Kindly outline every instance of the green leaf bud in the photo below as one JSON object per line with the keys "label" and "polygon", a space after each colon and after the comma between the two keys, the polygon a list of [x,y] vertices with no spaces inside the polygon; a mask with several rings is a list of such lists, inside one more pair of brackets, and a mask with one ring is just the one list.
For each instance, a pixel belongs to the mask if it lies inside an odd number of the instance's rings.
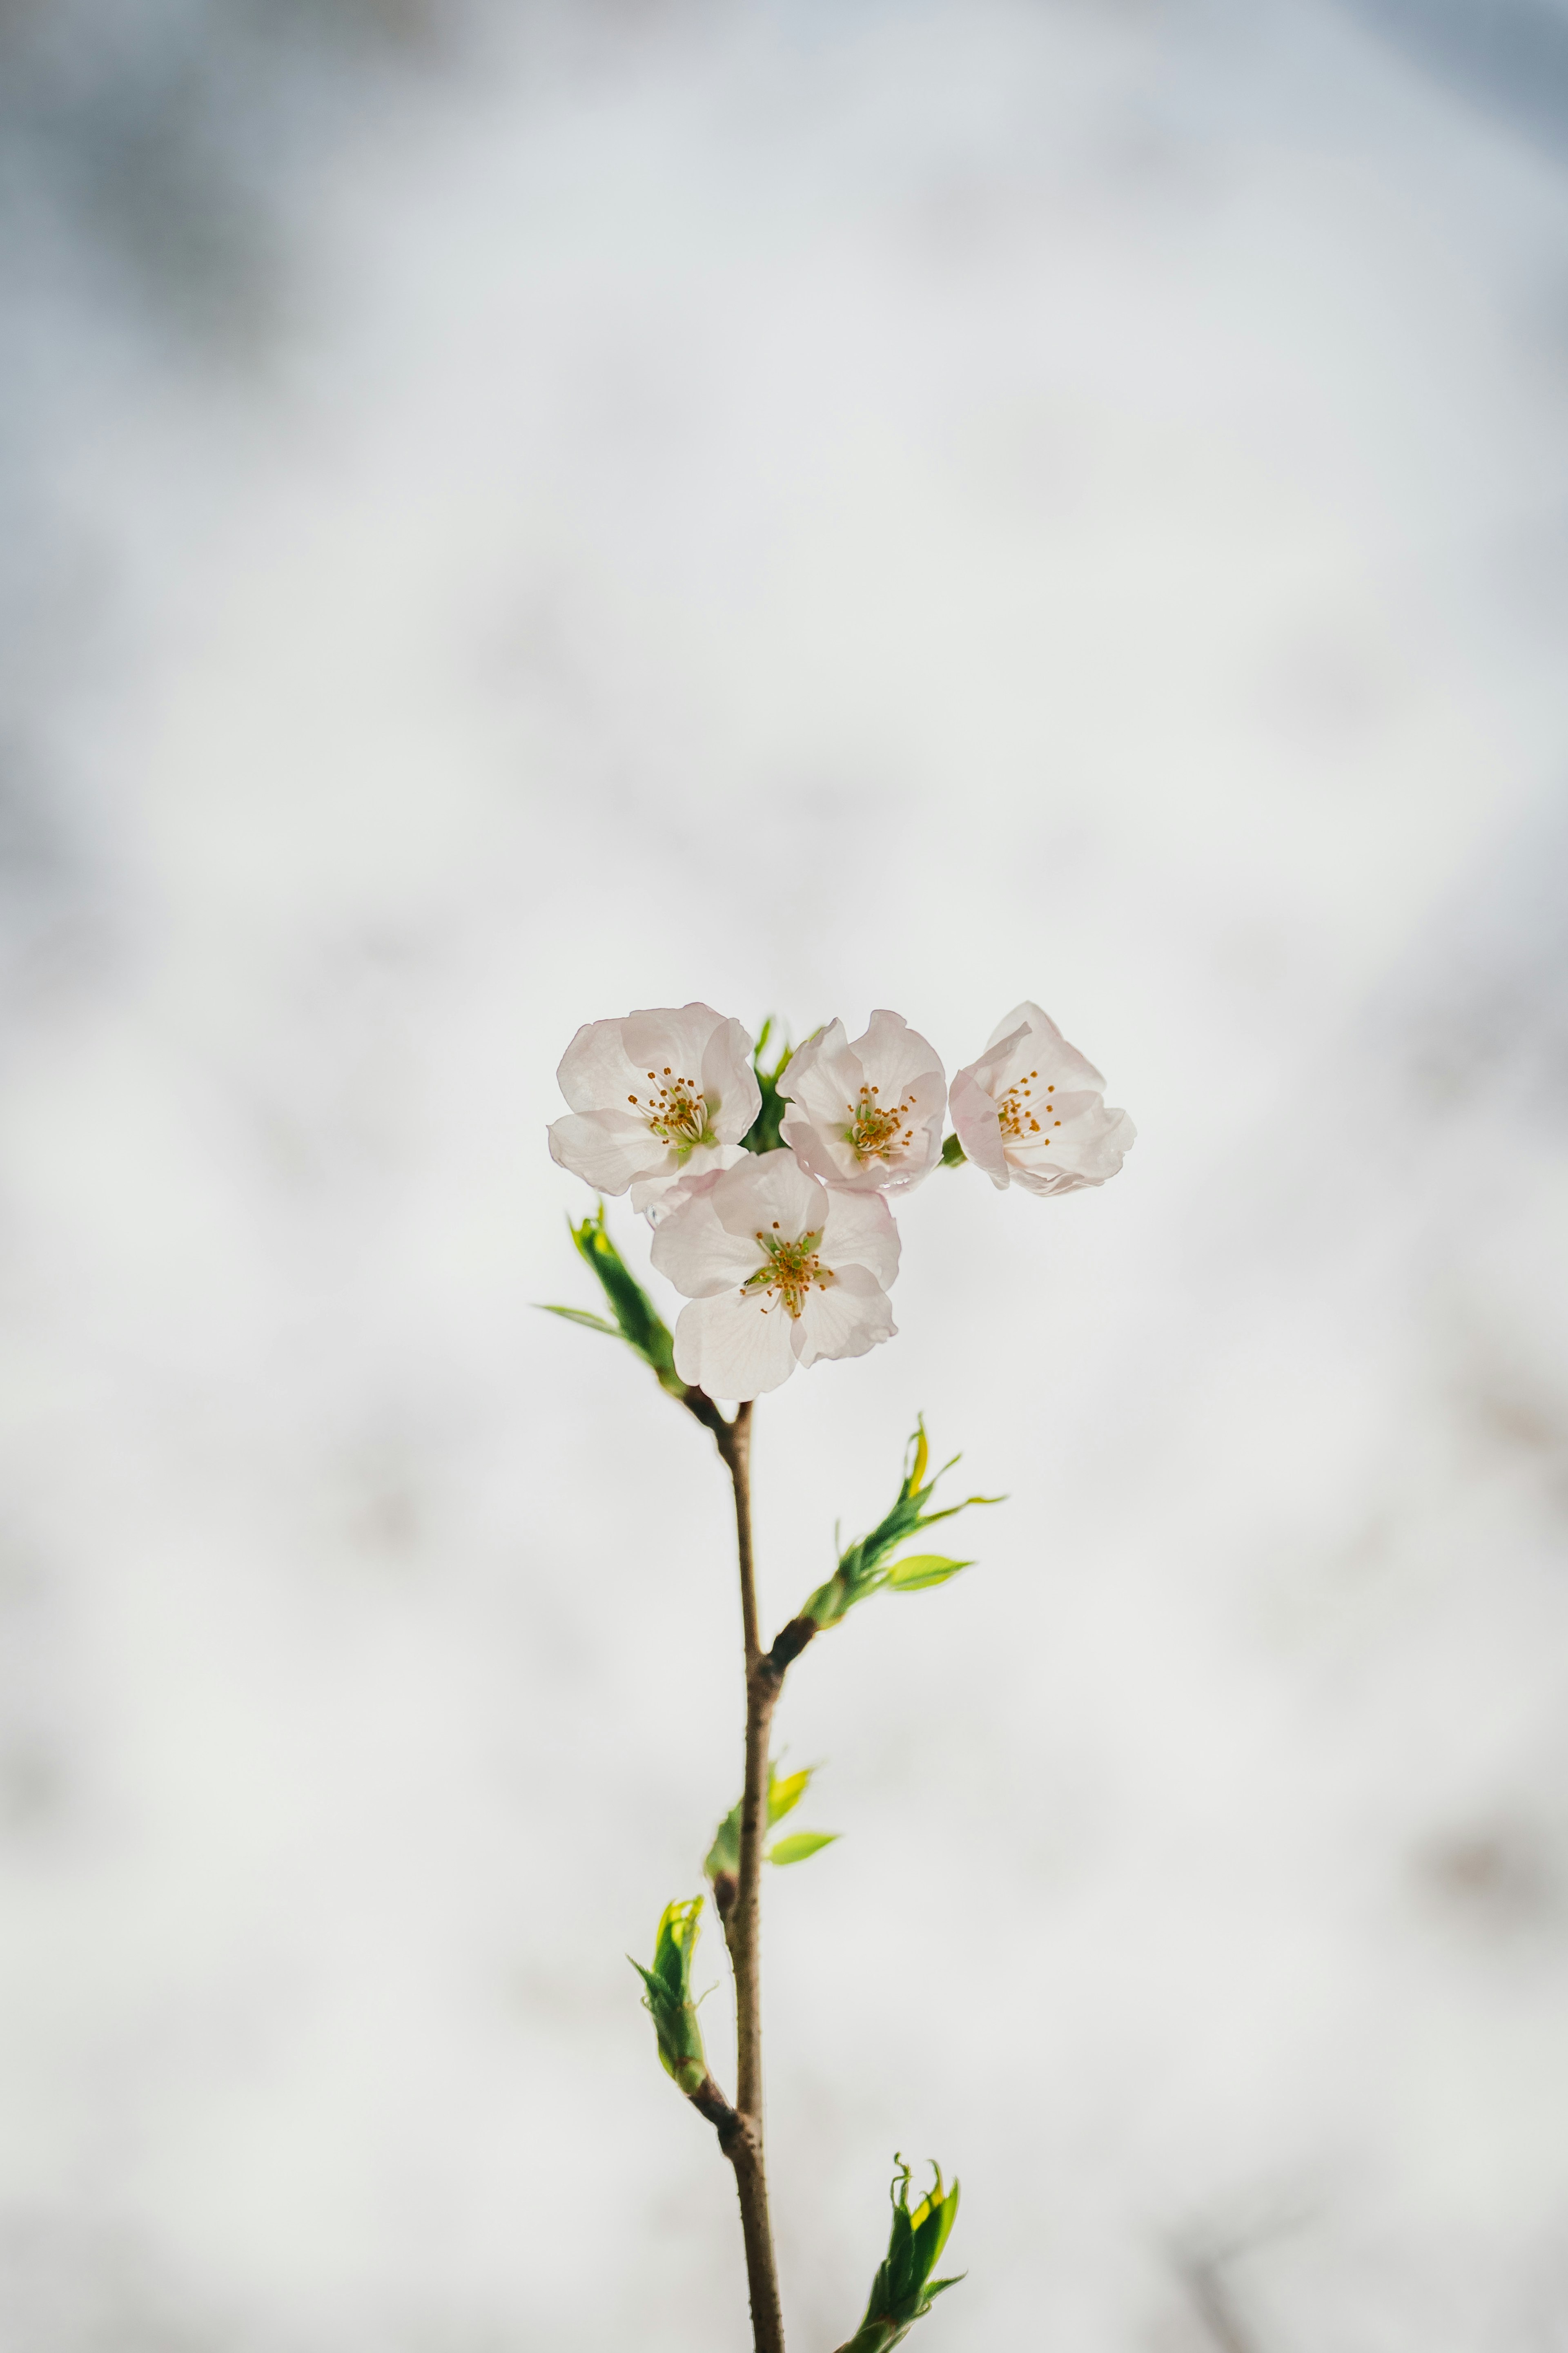
{"label": "green leaf bud", "polygon": [[861,2327],[838,2353],[888,2353],[903,2340],[917,2319],[928,2312],[935,2296],[958,2283],[958,2276],[934,2281],[931,2276],[952,2227],[959,2203],[959,2183],[945,2191],[940,2168],[933,2163],[934,2186],[911,2211],[908,2201],[910,2169],[900,2156],[892,2189],[893,2217],[888,2254],[878,2271]]}
{"label": "green leaf bud", "polygon": [[960,1457],[954,1457],[928,1480],[929,1445],[922,1419],[910,1438],[902,1482],[893,1505],[876,1528],[844,1551],[833,1576],[808,1598],[799,1615],[821,1631],[839,1622],[852,1607],[884,1587],[910,1593],[942,1583],[973,1562],[936,1555],[911,1555],[898,1562],[889,1556],[915,1534],[970,1507],[1002,1501],[1000,1497],[973,1496],[938,1511],[925,1510],[938,1482]]}
{"label": "green leaf bud", "polygon": [[701,1895],[668,1905],[659,1921],[652,1969],[631,1959],[647,1988],[644,2003],[654,2021],[659,2056],[665,2070],[689,2096],[700,2091],[709,2078],[701,2033],[690,1991],[690,1973],[703,1900]]}
{"label": "green leaf bud", "polygon": [[941,1165],[947,1167],[955,1167],[967,1162],[967,1155],[955,1131],[945,1137],[941,1156]]}
{"label": "green leaf bud", "polygon": [[[738,1887],[742,1802],[737,1802],[719,1827],[702,1868],[713,1889],[714,1904],[721,1920],[726,1920],[733,1905]],[[769,1830],[796,1808],[818,1767],[809,1767],[781,1778],[775,1762],[770,1761],[766,1826]],[[805,1861],[840,1834],[805,1832],[778,1841],[763,1852],[763,1861],[782,1865]]]}

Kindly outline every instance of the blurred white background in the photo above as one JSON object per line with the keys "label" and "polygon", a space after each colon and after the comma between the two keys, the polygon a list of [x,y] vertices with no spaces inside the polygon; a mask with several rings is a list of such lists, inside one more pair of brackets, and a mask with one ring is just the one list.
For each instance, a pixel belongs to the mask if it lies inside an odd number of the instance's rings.
{"label": "blurred white background", "polygon": [[975,1525],[983,1566],[935,1595],[865,1609],[796,1671],[781,1726],[793,1761],[828,1760],[804,1820],[844,1840],[767,1890],[772,2158],[792,2347],[826,2353],[853,2329],[883,2242],[894,2147],[962,2174],[961,2288],[920,2327],[921,2353],[1561,2353],[1568,2345],[1568,1385],[1564,1111],[1568,1097],[1568,10],[1549,0],[917,0],[420,8],[417,0],[11,0],[0,16],[5,1014],[3,1183],[5,1472],[0,1541],[0,2348],[19,2353],[725,2353],[747,2341],[729,2170],[659,2072],[630,1968],[737,1790],[740,1699],[726,1490],[710,1446],[626,1356],[530,1306],[594,1300],[563,1224],[587,1198],[545,1155],[556,1060],[579,1020],[691,997],[795,1027],[894,1005],[958,1065],[1022,995],[1047,1005],[1140,1125],[1127,1171],[1104,1191],[1044,1203],[943,1172],[907,1204],[895,1344],[797,1379],[757,1413],[766,1614],[781,1621],[888,1500],[914,1411],[1005,1506]]}

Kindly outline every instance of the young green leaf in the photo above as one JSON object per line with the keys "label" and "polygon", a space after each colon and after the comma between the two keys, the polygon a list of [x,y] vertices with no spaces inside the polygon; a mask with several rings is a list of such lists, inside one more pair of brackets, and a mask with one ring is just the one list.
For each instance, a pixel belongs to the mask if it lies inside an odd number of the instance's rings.
{"label": "young green leaf", "polygon": [[886,1579],[889,1589],[905,1592],[922,1590],[944,1582],[974,1562],[930,1554],[907,1556],[889,1567]]}
{"label": "young green leaf", "polygon": [[836,1841],[840,1834],[803,1832],[787,1836],[775,1841],[764,1859],[771,1863],[779,1866],[787,1866],[805,1861]]}
{"label": "young green leaf", "polygon": [[816,1767],[803,1768],[785,1778],[779,1778],[771,1765],[768,1800],[768,1821],[770,1828],[791,1812],[805,1792]]}

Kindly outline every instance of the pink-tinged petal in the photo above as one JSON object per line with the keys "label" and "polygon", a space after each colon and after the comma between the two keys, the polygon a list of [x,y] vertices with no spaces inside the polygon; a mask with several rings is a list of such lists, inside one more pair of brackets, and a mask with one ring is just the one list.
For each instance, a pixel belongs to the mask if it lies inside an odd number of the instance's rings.
{"label": "pink-tinged petal", "polygon": [[787,1101],[805,1103],[808,1090],[818,1099],[826,1087],[829,1099],[853,1078],[853,1088],[858,1088],[861,1075],[849,1056],[843,1021],[836,1017],[795,1048],[779,1082],[779,1093]]}
{"label": "pink-tinged petal", "polygon": [[650,1070],[661,1082],[667,1074],[686,1079],[693,1088],[700,1087],[704,1054],[714,1031],[723,1025],[724,1018],[709,1006],[695,1001],[680,1008],[659,1008],[633,1012],[622,1025],[625,1050],[635,1066],[638,1067],[645,1085]]}
{"label": "pink-tinged petal", "polygon": [[690,1299],[710,1296],[743,1283],[763,1261],[764,1253],[751,1235],[735,1235],[720,1219],[716,1197],[729,1172],[719,1172],[692,1179],[683,1186],[683,1199],[656,1227],[650,1251],[651,1264]]}
{"label": "pink-tinged petal", "polygon": [[995,1101],[977,1075],[984,1063],[968,1067],[955,1073],[949,1092],[949,1105],[956,1132],[966,1157],[984,1172],[998,1188],[1005,1188],[1010,1181]]}
{"label": "pink-tinged petal", "polygon": [[808,1173],[820,1183],[833,1187],[876,1187],[876,1175],[868,1177],[847,1142],[798,1110],[787,1113],[781,1122],[780,1133],[785,1145],[793,1151]]}
{"label": "pink-tinged petal", "polygon": [[675,1362],[681,1378],[714,1398],[745,1401],[782,1386],[793,1371],[795,1359],[791,1345],[792,1321],[782,1306],[732,1289],[721,1295],[695,1299],[682,1310],[674,1333]]}
{"label": "pink-tinged petal", "polygon": [[781,1134],[813,1176],[830,1186],[860,1182],[860,1166],[845,1137],[863,1079],[859,1064],[847,1047],[843,1023],[836,1018],[795,1051],[780,1082],[779,1093],[795,1107],[781,1123]]}
{"label": "pink-tinged petal", "polygon": [[1101,1073],[1066,1039],[1057,1024],[1037,1004],[1026,1000],[999,1024],[988,1042],[987,1053],[1004,1045],[1018,1030],[1024,1033],[1006,1060],[997,1066],[1003,1091],[1032,1066],[1038,1069],[1042,1081],[1054,1081],[1057,1085],[1104,1092],[1105,1081]]}
{"label": "pink-tinged petal", "polygon": [[645,1080],[627,1057],[623,1034],[626,1025],[620,1018],[584,1024],[576,1032],[558,1067],[557,1077],[563,1093],[572,1110],[580,1113],[626,1107],[627,1093],[645,1091]]}
{"label": "pink-tinged petal", "polygon": [[1007,1155],[1014,1180],[1023,1188],[1044,1196],[1101,1185],[1119,1171],[1137,1133],[1125,1111],[1108,1109],[1092,1097],[1085,1109],[1053,1131],[1049,1142],[1031,1137],[1027,1145],[1007,1145]]}
{"label": "pink-tinged petal", "polygon": [[624,1192],[635,1179],[665,1169],[679,1174],[675,1154],[628,1113],[602,1111],[569,1114],[552,1124],[547,1132],[552,1158],[601,1192],[615,1195]]}
{"label": "pink-tinged petal", "polygon": [[791,1240],[810,1230],[822,1229],[829,1205],[825,1188],[803,1169],[792,1152],[783,1146],[763,1155],[746,1154],[718,1179],[711,1194],[716,1215],[730,1233],[750,1239],[758,1231],[776,1231],[782,1240]]}
{"label": "pink-tinged petal", "polygon": [[803,1367],[820,1360],[858,1356],[897,1334],[889,1301],[867,1268],[857,1265],[846,1267],[832,1284],[808,1293],[792,1334],[793,1351]]}
{"label": "pink-tinged petal", "polygon": [[[630,1187],[630,1206],[656,1226],[679,1207],[704,1177],[710,1179],[746,1156],[739,1145],[721,1145],[710,1147],[695,1147],[681,1165],[662,1169],[656,1176],[637,1179]],[[677,1156],[673,1152],[668,1156],[673,1164]]]}
{"label": "pink-tinged petal", "polygon": [[739,1021],[731,1019],[719,1021],[704,1047],[700,1068],[701,1085],[713,1131],[724,1144],[738,1145],[761,1112],[762,1098],[752,1060],[753,1041]]}
{"label": "pink-tinged petal", "polygon": [[926,1039],[910,1027],[900,1014],[879,1008],[872,1013],[868,1029],[853,1047],[868,1077],[887,1094],[890,1088],[900,1100],[915,1091],[915,1108],[920,1116],[940,1116],[945,1099],[945,1073],[938,1053]]}
{"label": "pink-tinged petal", "polygon": [[882,1289],[889,1288],[899,1270],[900,1241],[893,1217],[882,1194],[843,1190],[831,1192],[826,1227],[818,1256],[839,1275],[855,1267],[867,1269]]}

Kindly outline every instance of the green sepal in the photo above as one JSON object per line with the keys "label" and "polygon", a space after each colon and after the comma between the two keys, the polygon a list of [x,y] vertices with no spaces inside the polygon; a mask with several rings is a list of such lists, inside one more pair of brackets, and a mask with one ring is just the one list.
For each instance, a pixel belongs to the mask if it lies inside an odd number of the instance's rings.
{"label": "green sepal", "polygon": [[803,1862],[835,1841],[841,1834],[800,1832],[791,1835],[774,1842],[763,1858],[769,1862],[781,1867]]}
{"label": "green sepal", "polygon": [[967,1157],[955,1131],[945,1137],[941,1156],[941,1166],[953,1167],[965,1164]]}
{"label": "green sepal", "polygon": [[782,1143],[781,1127],[787,1105],[779,1092],[779,1082],[794,1051],[785,1039],[777,1060],[771,1071],[764,1066],[763,1054],[776,1025],[771,1015],[763,1023],[752,1057],[752,1064],[762,1099],[759,1113],[742,1141],[742,1149],[760,1154],[778,1148]]}
{"label": "green sepal", "polygon": [[900,2156],[892,2190],[893,2216],[888,2253],[878,2272],[861,2327],[838,2353],[891,2353],[939,2294],[958,2284],[958,2276],[933,2282],[930,2275],[941,2255],[955,2219],[959,2202],[959,2183],[944,2191],[941,2171],[933,2162],[934,2186],[911,2211],[908,2197],[910,2170]]}
{"label": "green sepal", "polygon": [[622,1338],[643,1358],[669,1394],[684,1398],[687,1386],[675,1368],[672,1334],[660,1317],[650,1298],[625,1263],[606,1229],[605,1206],[601,1199],[596,1211],[577,1223],[567,1219],[574,1244],[599,1282],[614,1316],[613,1323],[581,1309],[547,1304],[542,1310],[607,1335]]}
{"label": "green sepal", "polygon": [[973,1561],[954,1561],[939,1555],[907,1556],[901,1563],[889,1559],[900,1545],[919,1532],[971,1507],[994,1504],[1005,1498],[976,1495],[933,1512],[924,1509],[940,1480],[961,1457],[955,1456],[928,1480],[929,1444],[922,1419],[910,1438],[902,1482],[893,1506],[876,1528],[842,1554],[833,1577],[808,1597],[799,1615],[812,1621],[819,1631],[839,1623],[849,1609],[883,1588],[914,1592],[945,1581]]}
{"label": "green sepal", "polygon": [[690,1970],[704,1897],[700,1895],[668,1905],[658,1923],[653,1968],[647,1968],[628,1956],[646,1987],[644,2005],[654,2021],[660,2063],[682,2091],[689,2095],[708,2079],[708,2069],[700,2029],[690,1993]]}

